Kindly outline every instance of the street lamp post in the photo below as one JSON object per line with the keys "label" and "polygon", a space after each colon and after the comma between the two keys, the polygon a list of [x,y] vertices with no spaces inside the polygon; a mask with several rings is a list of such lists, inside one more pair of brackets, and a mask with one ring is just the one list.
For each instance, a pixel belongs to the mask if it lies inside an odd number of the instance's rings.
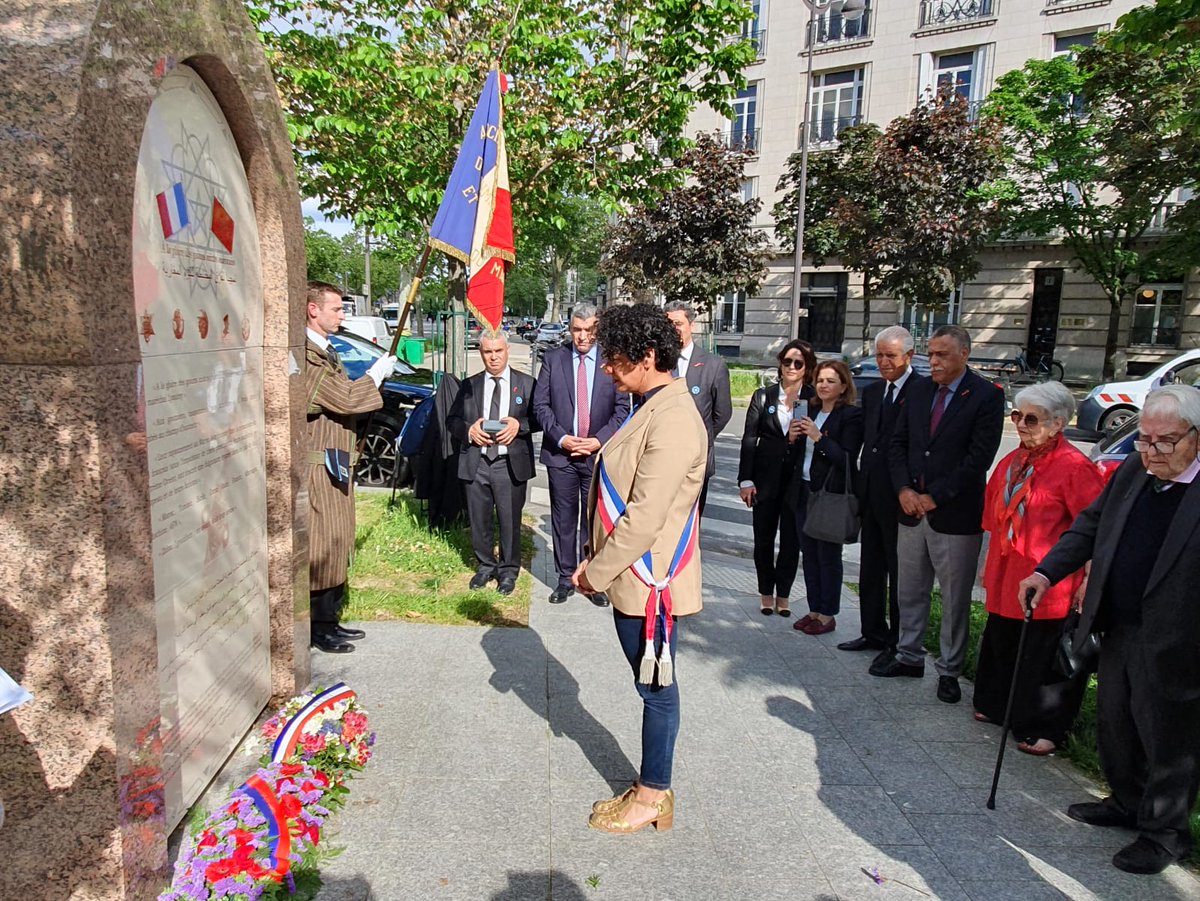
{"label": "street lamp post", "polygon": [[814,34],[817,16],[837,6],[844,21],[856,21],[862,17],[866,8],[866,0],[802,0],[809,11],[806,33],[807,41],[807,64],[801,135],[801,163],[799,183],[794,260],[794,276],[791,303],[791,338],[800,338],[800,320],[807,316],[807,307],[802,304],[802,264],[804,245],[806,210],[806,197],[811,107],[811,92],[815,38]]}

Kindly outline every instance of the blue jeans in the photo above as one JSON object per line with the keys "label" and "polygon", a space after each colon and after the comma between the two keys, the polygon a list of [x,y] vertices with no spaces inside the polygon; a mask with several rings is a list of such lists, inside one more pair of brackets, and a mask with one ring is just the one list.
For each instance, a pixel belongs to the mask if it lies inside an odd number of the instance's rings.
{"label": "blue jeans", "polygon": [[[614,610],[614,621],[619,642],[634,674],[635,686],[643,701],[642,750],[639,784],[651,789],[664,790],[670,788],[675,741],[679,730],[680,712],[677,672],[670,686],[662,687],[656,683],[648,685],[637,682],[641,653],[644,643],[645,618],[641,616],[629,616]],[[672,662],[675,661],[679,622],[676,618],[671,634],[670,651]],[[660,617],[655,638],[655,651],[661,650],[665,631]]]}
{"label": "blue jeans", "polygon": [[834,617],[840,610],[843,573],[843,546],[836,543],[820,541],[810,537],[803,532],[810,486],[808,481],[802,481],[795,515],[802,559],[802,566],[808,605],[811,612]]}

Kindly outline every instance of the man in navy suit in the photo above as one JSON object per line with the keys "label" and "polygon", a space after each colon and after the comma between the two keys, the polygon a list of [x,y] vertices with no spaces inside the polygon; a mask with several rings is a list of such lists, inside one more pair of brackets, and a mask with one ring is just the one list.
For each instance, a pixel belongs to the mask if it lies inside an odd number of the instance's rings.
{"label": "man in navy suit", "polygon": [[[543,431],[541,461],[548,471],[551,504],[551,522],[558,584],[549,601],[562,604],[573,592],[571,578],[583,558],[589,529],[586,519],[587,501],[596,453],[623,423],[629,412],[629,396],[618,393],[611,378],[600,365],[600,351],[594,340],[598,313],[593,305],[578,305],[573,312],[570,327],[572,345],[546,352],[534,392],[533,412]],[[608,606],[607,596],[601,592],[592,596],[591,601],[598,606]]]}
{"label": "man in navy suit", "polygon": [[[534,476],[533,432],[540,430],[530,411],[534,380],[528,375],[508,366],[509,348],[504,332],[485,333],[479,344],[485,371],[464,380],[447,417],[447,428],[459,443],[458,478],[464,482],[473,548],[478,566],[469,588],[479,590],[495,577],[500,593],[507,595],[513,592],[520,567],[520,528],[528,481]],[[500,559],[494,554],[494,517],[499,521]],[[485,430],[484,423],[499,423],[502,428],[497,433]]]}
{"label": "man in navy suit", "polygon": [[969,334],[962,327],[949,325],[936,330],[927,345],[932,379],[910,385],[906,402],[897,419],[889,451],[889,465],[900,508],[897,548],[900,631],[896,655],[871,663],[871,675],[921,677],[924,673],[924,646],[935,576],[939,584],[942,598],[941,656],[935,663],[939,676],[937,698],[951,704],[962,699],[958,679],[966,657],[971,599],[982,541],[982,516],[987,473],[1003,436],[1004,391],[966,367],[971,345]]}
{"label": "man in navy suit", "polygon": [[911,365],[914,346],[912,335],[903,326],[895,325],[882,330],[875,338],[875,357],[881,377],[863,389],[861,402],[865,429],[860,470],[859,491],[862,520],[860,580],[860,636],[837,645],[838,649],[848,651],[871,650],[880,652],[875,659],[885,659],[894,653],[899,637],[898,574],[897,540],[899,506],[889,470],[889,448],[899,411],[903,410],[910,387],[924,378],[914,372]]}
{"label": "man in navy suit", "polygon": [[702,515],[706,502],[709,482],[715,471],[714,441],[731,419],[732,411],[730,377],[724,360],[696,345],[693,340],[695,310],[688,304],[674,300],[664,305],[664,311],[680,336],[681,350],[675,373],[677,378],[684,378],[708,433],[708,459],[704,483],[699,500],[699,510]]}

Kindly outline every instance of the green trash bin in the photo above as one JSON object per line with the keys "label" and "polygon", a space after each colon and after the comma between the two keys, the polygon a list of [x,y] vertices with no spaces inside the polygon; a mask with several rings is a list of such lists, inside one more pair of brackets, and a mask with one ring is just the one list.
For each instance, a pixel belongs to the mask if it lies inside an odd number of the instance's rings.
{"label": "green trash bin", "polygon": [[423,365],[425,357],[424,345],[425,345],[424,339],[408,337],[404,337],[401,342],[399,355],[401,359],[413,366],[419,366]]}

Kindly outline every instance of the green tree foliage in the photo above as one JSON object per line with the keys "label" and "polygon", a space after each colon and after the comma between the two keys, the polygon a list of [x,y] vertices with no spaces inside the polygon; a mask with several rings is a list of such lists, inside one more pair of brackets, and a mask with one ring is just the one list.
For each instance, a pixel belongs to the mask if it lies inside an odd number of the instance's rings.
{"label": "green tree foliage", "polygon": [[[576,284],[576,296],[581,297],[594,291],[601,246],[607,222],[604,207],[594,199],[583,197],[567,197],[562,200],[557,222],[534,222],[519,236],[518,267],[532,264],[541,277],[544,286],[543,295],[551,294],[554,298],[548,313],[549,321],[556,321],[564,310],[567,271],[572,269],[587,282]],[[538,316],[546,311],[544,296],[542,307],[536,311]]]}
{"label": "green tree foliage", "polygon": [[657,153],[675,156],[683,149],[682,132],[690,112],[701,102],[724,111],[754,53],[748,42],[732,40],[751,13],[743,0],[611,0],[472,0],[247,0],[276,76],[296,150],[301,188],[307,196],[320,198],[323,210],[385,234],[421,234],[432,220],[487,70],[498,61],[511,83],[505,99],[505,123],[517,232],[536,221],[560,223],[565,200],[586,193],[613,205],[670,183],[676,173],[659,165]]}
{"label": "green tree foliage", "polygon": [[[918,104],[908,115],[893,120],[881,134],[873,125],[843,131],[838,150],[810,157],[805,244],[817,265],[834,256],[843,265],[864,273],[867,308],[864,325],[864,343],[869,331],[869,300],[875,292],[936,307],[945,304],[956,286],[974,277],[979,270],[978,254],[999,223],[992,187],[1002,168],[997,130],[988,121],[972,121],[965,100],[950,92]],[[773,209],[778,236],[794,247],[800,160],[794,153],[777,187],[788,192]]]}
{"label": "green tree foliage", "polygon": [[694,147],[682,150],[676,158],[677,168],[689,177],[686,184],[666,190],[649,201],[638,205],[608,229],[601,270],[622,280],[635,296],[658,292],[670,300],[683,300],[706,311],[719,296],[736,291],[755,292],[764,275],[771,252],[769,239],[752,224],[762,202],[758,198],[742,201],[741,186],[747,153],[726,147],[716,135],[700,134]]}
{"label": "green tree foliage", "polygon": [[1164,215],[1163,206],[1176,188],[1196,186],[1200,168],[1200,154],[1192,109],[1200,99],[1200,58],[1195,43],[1146,51],[1139,43],[1126,40],[1101,43],[1082,52],[1077,62],[1065,56],[1047,61],[1030,60],[1024,68],[1003,75],[988,101],[988,109],[1003,122],[1008,161],[1006,235],[1060,238],[1070,250],[1078,267],[1097,281],[1109,299],[1104,376],[1113,377],[1123,307],[1143,283],[1179,273],[1200,260],[1200,205],[1194,199]]}

